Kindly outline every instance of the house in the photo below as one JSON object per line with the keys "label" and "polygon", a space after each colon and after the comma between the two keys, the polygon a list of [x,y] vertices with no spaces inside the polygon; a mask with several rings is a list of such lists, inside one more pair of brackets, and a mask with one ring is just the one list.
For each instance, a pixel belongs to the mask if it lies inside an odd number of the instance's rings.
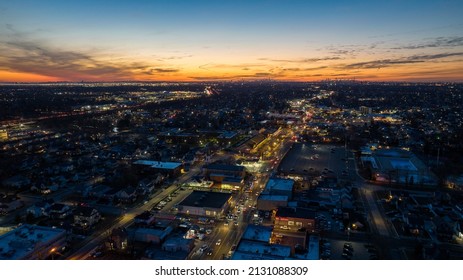
{"label": "house", "polygon": [[44,200],[37,202],[26,210],[28,214],[29,214],[36,218],[44,216],[47,216],[50,208],[53,203],[54,203],[53,199],[47,199],[49,200]]}
{"label": "house", "polygon": [[24,187],[30,184],[31,182],[29,178],[20,175],[16,175],[16,176],[11,177],[2,181],[2,184],[6,187],[19,188]]}
{"label": "house", "polygon": [[69,215],[70,213],[71,215],[71,208],[67,205],[59,203],[54,203],[54,204],[50,206],[49,213],[48,213],[51,218],[58,219],[63,219]]}
{"label": "house", "polygon": [[138,225],[144,225],[146,226],[152,224],[155,220],[155,216],[150,213],[149,211],[146,211],[142,213],[136,216],[135,215],[134,222]]}
{"label": "house", "polygon": [[126,203],[134,203],[137,198],[137,193],[136,189],[132,187],[128,187],[118,191],[116,194],[116,198],[121,202]]}
{"label": "house", "polygon": [[424,219],[420,217],[416,216],[409,216],[405,218],[406,226],[411,234],[416,235],[420,235],[424,230],[425,226]]}
{"label": "house", "polygon": [[112,250],[125,250],[128,246],[128,234],[126,229],[122,227],[120,227],[112,230],[111,234],[107,241],[105,243],[107,249]]}
{"label": "house", "polygon": [[11,212],[24,206],[24,202],[20,200],[17,196],[13,195],[6,195],[2,197],[0,197],[0,213],[6,214]]}
{"label": "house", "polygon": [[101,217],[101,216],[97,209],[96,209],[92,207],[82,206],[78,206],[74,211],[74,224],[77,226],[84,228],[89,228],[91,227],[100,221]]}

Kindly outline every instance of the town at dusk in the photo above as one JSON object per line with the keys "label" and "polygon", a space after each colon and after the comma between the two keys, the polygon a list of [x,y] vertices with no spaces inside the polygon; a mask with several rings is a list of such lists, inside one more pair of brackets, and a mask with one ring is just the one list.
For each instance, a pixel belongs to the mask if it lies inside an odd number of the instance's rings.
{"label": "town at dusk", "polygon": [[[57,263],[64,274],[76,268],[75,278],[89,277],[88,271],[110,272],[107,277],[126,280],[131,267],[137,277],[178,277],[271,277],[265,279],[336,277],[366,279],[381,270],[394,271],[393,277],[436,278],[438,268],[424,261],[438,261],[443,270],[454,267],[452,260],[463,260],[463,1],[44,1],[0,1],[0,268],[21,278],[35,275],[35,269],[17,271],[16,265],[31,265],[42,271]],[[121,274],[114,269],[114,263],[99,260],[121,261]],[[55,273],[48,279],[62,279],[63,273]],[[98,270],[89,268],[97,262]]]}

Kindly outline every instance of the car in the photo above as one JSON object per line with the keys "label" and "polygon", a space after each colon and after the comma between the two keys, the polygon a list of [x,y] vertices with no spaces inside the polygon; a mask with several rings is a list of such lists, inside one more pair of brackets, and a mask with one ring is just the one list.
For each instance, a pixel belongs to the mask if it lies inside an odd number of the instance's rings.
{"label": "car", "polygon": [[208,249],[208,245],[207,244],[203,244],[200,248],[199,251],[202,253]]}
{"label": "car", "polygon": [[219,239],[218,239],[216,243],[216,246],[220,246],[221,245],[221,241],[223,240]]}
{"label": "car", "polygon": [[352,257],[353,255],[353,251],[346,248],[343,249],[343,254],[346,254]]}
{"label": "car", "polygon": [[234,225],[237,226],[239,225],[238,221],[234,221]]}
{"label": "car", "polygon": [[211,249],[210,248],[207,252],[207,255],[210,256],[213,254],[213,250]]}

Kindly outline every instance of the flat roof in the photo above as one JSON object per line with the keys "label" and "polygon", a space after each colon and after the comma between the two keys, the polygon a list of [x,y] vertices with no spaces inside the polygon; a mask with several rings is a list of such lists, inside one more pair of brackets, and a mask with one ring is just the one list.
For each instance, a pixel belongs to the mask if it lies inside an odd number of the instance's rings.
{"label": "flat roof", "polygon": [[223,132],[219,137],[221,138],[230,139],[236,136],[237,134],[236,132],[230,131],[225,131],[227,132]]}
{"label": "flat roof", "polygon": [[207,169],[219,170],[236,171],[240,171],[238,172],[244,171],[245,168],[243,166],[235,165],[217,164],[210,164],[204,167]]}
{"label": "flat roof", "polygon": [[269,193],[272,193],[272,191],[287,191],[291,192],[293,189],[294,184],[294,180],[290,179],[270,178],[265,187],[265,191]]}
{"label": "flat roof", "polygon": [[291,248],[292,247],[278,244],[272,244],[268,243],[245,240],[241,240],[238,247],[237,246],[237,251],[242,252],[246,252],[255,254],[260,255],[268,255],[280,257],[290,257],[291,253]]}
{"label": "flat roof", "polygon": [[309,238],[309,243],[308,248],[307,259],[312,260],[319,260],[319,239],[317,236],[311,235]]}
{"label": "flat roof", "polygon": [[258,198],[258,200],[279,201],[288,201],[288,196],[280,195],[275,195],[261,194]]}
{"label": "flat roof", "polygon": [[144,160],[138,160],[134,162],[134,164],[141,165],[149,166],[149,167],[157,169],[175,169],[182,165],[180,164],[182,163],[174,162],[164,162],[160,161]]}
{"label": "flat roof", "polygon": [[226,202],[230,199],[232,193],[217,192],[203,191],[199,191],[195,190],[181,202],[177,205],[182,206],[198,207],[207,208],[222,208]]}
{"label": "flat roof", "polygon": [[233,254],[232,259],[233,260],[282,260],[286,259],[284,257],[269,255],[265,255],[248,252],[243,252],[237,251]]}
{"label": "flat roof", "polygon": [[269,242],[272,232],[272,227],[257,225],[255,225],[249,224],[246,229],[242,236],[243,241],[244,240],[248,240],[265,242]]}
{"label": "flat roof", "polygon": [[53,240],[58,240],[65,235],[65,230],[56,228],[55,228],[25,224],[5,234],[0,236],[0,260],[16,260],[25,259],[33,252],[35,248],[40,248],[48,243],[52,244]]}
{"label": "flat roof", "polygon": [[288,217],[297,218],[314,219],[316,215],[315,216],[315,212],[307,209],[301,208],[281,207],[279,207],[276,213],[276,217]]}

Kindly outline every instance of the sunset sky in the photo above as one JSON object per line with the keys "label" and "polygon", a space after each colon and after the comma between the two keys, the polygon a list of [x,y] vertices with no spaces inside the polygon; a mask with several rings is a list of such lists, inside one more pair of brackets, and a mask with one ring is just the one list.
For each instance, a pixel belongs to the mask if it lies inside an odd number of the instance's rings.
{"label": "sunset sky", "polygon": [[0,82],[91,81],[184,81],[268,79],[306,81],[329,79],[348,79],[386,81],[452,81],[463,82],[463,1],[390,0],[386,1],[252,1],[173,1],[44,1],[0,0]]}

